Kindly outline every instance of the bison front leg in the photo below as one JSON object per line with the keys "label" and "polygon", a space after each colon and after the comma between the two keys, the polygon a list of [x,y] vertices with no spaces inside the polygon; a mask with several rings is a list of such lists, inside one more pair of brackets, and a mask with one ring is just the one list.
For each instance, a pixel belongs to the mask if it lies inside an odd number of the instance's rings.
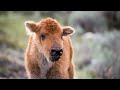
{"label": "bison front leg", "polygon": [[26,71],[29,79],[39,79],[40,77],[40,70],[38,66],[34,64],[26,62]]}
{"label": "bison front leg", "polygon": [[72,63],[71,62],[69,69],[68,68],[69,77],[70,79],[74,79],[74,67]]}
{"label": "bison front leg", "polygon": [[47,73],[47,79],[69,79],[68,73],[64,71],[64,70],[59,68],[59,69],[55,67],[53,68],[51,68]]}

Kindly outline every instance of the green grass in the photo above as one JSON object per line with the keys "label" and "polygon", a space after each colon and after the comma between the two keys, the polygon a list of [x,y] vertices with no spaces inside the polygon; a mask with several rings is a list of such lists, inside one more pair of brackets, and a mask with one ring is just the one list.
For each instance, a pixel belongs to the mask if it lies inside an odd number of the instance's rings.
{"label": "green grass", "polygon": [[[27,37],[26,32],[24,24],[25,21],[30,20],[37,22],[39,22],[43,17],[44,16],[40,16],[39,13],[40,12],[34,12],[34,14],[26,16],[19,13],[14,13],[16,12],[9,11],[7,15],[0,15],[0,32],[4,32],[6,34],[1,35],[0,33],[0,41],[4,41],[9,43],[13,45],[18,48],[26,48],[27,44],[28,36]],[[45,16],[44,17],[45,19]]]}
{"label": "green grass", "polygon": [[93,75],[86,70],[81,69],[77,69],[74,71],[76,71],[75,75],[77,79],[94,79],[94,75]]}
{"label": "green grass", "polygon": [[25,17],[21,16],[20,14],[10,13],[7,15],[1,15],[0,18],[0,32],[2,32],[6,33],[0,36],[0,41],[5,41],[10,43],[17,47],[21,48],[25,48],[27,43],[27,38],[28,38],[26,34],[26,32],[24,26]]}

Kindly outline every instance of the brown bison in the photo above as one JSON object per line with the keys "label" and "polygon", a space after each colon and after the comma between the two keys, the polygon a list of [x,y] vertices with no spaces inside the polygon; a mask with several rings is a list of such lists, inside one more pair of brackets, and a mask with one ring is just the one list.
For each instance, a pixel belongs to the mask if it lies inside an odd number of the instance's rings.
{"label": "brown bison", "polygon": [[43,19],[40,22],[36,23],[33,21],[26,21],[25,23],[25,27],[30,36],[29,35],[29,40],[25,55],[25,66],[27,73],[29,79],[73,79],[74,77],[74,68],[73,64],[72,59],[73,54],[72,47],[69,35],[71,35],[74,31],[74,29],[72,27],[68,26],[62,26],[54,19],[47,17],[49,18]]}

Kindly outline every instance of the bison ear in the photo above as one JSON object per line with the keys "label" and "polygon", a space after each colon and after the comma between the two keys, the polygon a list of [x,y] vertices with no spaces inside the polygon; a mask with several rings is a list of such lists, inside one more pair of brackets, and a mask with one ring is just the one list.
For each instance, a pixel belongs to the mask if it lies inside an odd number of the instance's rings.
{"label": "bison ear", "polygon": [[63,29],[63,36],[70,35],[71,35],[75,32],[74,28],[73,28],[69,26],[64,26]]}
{"label": "bison ear", "polygon": [[24,22],[27,33],[30,34],[37,31],[35,30],[37,29],[35,29],[37,25],[34,21],[26,21]]}

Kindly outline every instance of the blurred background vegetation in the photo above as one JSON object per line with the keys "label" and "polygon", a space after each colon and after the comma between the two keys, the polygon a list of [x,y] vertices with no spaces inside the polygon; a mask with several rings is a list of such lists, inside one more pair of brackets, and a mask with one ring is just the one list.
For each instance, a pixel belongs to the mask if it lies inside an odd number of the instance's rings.
{"label": "blurred background vegetation", "polygon": [[27,20],[32,20],[37,22],[39,21],[43,18],[50,17],[57,19],[60,23],[61,24],[65,26],[66,25],[72,26],[77,31],[71,37],[74,51],[74,55],[73,59],[75,66],[75,78],[78,79],[120,79],[120,11],[0,11],[0,78],[3,79],[13,79],[11,78],[19,79],[23,79],[27,78],[26,75],[24,67],[24,52],[26,48],[27,44],[28,37],[25,30],[24,23]]}

